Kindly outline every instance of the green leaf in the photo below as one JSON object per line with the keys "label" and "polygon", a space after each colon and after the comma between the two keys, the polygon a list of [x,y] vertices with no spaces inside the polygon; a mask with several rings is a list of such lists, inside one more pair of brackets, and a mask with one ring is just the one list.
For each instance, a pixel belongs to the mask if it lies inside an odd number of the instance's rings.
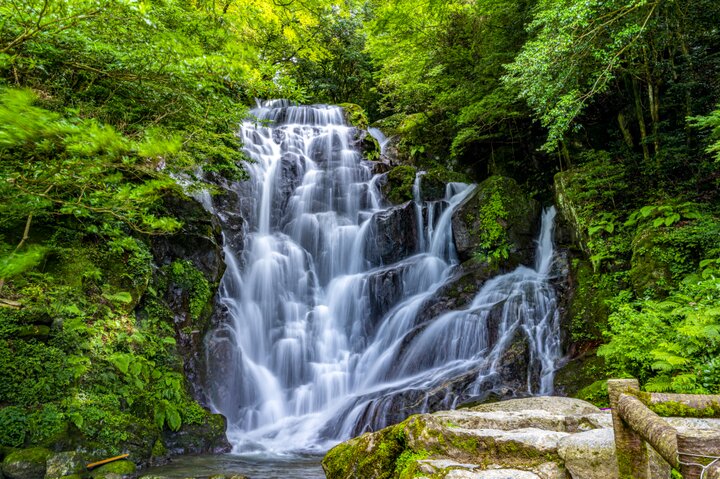
{"label": "green leaf", "polygon": [[111,294],[107,293],[103,293],[102,296],[106,299],[113,302],[126,304],[131,303],[133,299],[132,296],[129,292],[116,292],[118,293]]}
{"label": "green leaf", "polygon": [[114,353],[109,359],[112,364],[121,372],[127,375],[130,364],[132,360],[132,356],[130,354],[122,353]]}

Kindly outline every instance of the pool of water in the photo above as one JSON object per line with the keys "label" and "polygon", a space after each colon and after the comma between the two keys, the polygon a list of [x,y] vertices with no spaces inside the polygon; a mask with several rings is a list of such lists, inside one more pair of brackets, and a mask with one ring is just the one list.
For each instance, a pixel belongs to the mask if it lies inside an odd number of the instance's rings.
{"label": "pool of water", "polygon": [[171,463],[163,466],[155,467],[142,471],[141,475],[151,474],[174,479],[193,478],[206,478],[215,474],[241,474],[253,479],[326,479],[321,467],[322,456],[309,454],[277,455],[272,456],[262,455],[227,455],[183,456],[173,458]]}

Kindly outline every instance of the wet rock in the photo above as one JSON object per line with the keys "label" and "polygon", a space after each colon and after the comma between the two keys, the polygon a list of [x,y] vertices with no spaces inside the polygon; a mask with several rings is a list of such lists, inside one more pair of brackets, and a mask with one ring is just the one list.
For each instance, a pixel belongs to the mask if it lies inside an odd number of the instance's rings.
{"label": "wet rock", "polygon": [[[210,318],[212,310],[212,296],[217,289],[225,269],[221,228],[218,219],[210,213],[197,201],[188,197],[175,196],[165,199],[164,207],[175,216],[184,218],[183,229],[177,234],[154,237],[152,243],[152,250],[156,264],[163,268],[165,277],[160,280],[168,286],[162,293],[164,302],[172,311],[179,353],[183,360],[184,372],[195,398],[205,403],[201,387],[203,374],[206,369],[204,365],[203,339],[210,326]],[[207,282],[209,294],[204,300],[206,304],[197,304],[198,280]],[[179,264],[183,264],[179,275],[171,274]],[[194,271],[198,271],[202,278],[194,278]],[[180,280],[175,276],[182,276],[185,280]]]}
{"label": "wet rock", "polygon": [[458,266],[453,270],[452,277],[434,294],[426,302],[419,314],[417,323],[421,324],[437,317],[446,312],[462,309],[471,303],[473,299],[484,283],[499,272],[498,268],[488,263],[469,261]]}
{"label": "wet rock", "polygon": [[225,243],[231,247],[233,251],[239,252],[244,249],[247,226],[245,219],[254,213],[256,196],[251,182],[247,181],[241,182],[232,182],[216,174],[208,174],[206,179],[215,185],[219,192],[211,197],[212,207],[221,225]]}
{"label": "wet rock", "polygon": [[505,258],[500,262],[510,268],[518,264],[533,265],[535,249],[535,239],[540,217],[540,206],[535,200],[531,200],[514,180],[505,177],[493,176],[482,182],[470,196],[458,206],[452,217],[453,235],[458,256],[463,262],[475,256],[500,259]]}
{"label": "wet rock", "polygon": [[13,452],[6,456],[2,464],[2,473],[9,479],[36,479],[45,477],[47,466],[47,460],[53,453],[49,450],[44,448],[36,447],[34,448],[24,449]]}
{"label": "wet rock", "polygon": [[367,281],[368,294],[371,318],[381,319],[388,311],[404,297],[403,268],[390,267],[373,273],[368,276]]}
{"label": "wet rock", "polygon": [[366,257],[371,263],[381,265],[394,263],[415,253],[417,249],[417,229],[414,204],[408,203],[376,214],[371,218],[370,230],[367,238],[373,238],[366,243]]}
{"label": "wet rock", "polygon": [[466,176],[460,173],[455,172],[442,167],[437,167],[429,170],[422,175],[420,184],[421,198],[424,201],[437,201],[445,199],[448,184],[453,182],[458,183],[471,183],[470,179]]}
{"label": "wet rock", "polygon": [[207,416],[202,424],[197,424],[183,425],[179,431],[169,431],[165,430],[163,433],[163,445],[171,455],[201,454],[205,453],[216,454],[230,452],[231,446],[227,440],[225,433],[226,427],[226,420],[221,414],[212,414]]}
{"label": "wet rock", "polygon": [[69,475],[76,474],[84,470],[86,462],[80,453],[73,451],[65,452],[56,453],[48,457],[46,464],[46,470],[45,479],[59,479]]}

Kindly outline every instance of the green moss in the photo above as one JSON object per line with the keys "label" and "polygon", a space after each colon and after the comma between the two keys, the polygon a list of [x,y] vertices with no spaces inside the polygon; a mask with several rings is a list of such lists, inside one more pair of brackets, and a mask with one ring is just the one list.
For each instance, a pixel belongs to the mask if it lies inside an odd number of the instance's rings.
{"label": "green moss", "polygon": [[609,407],[609,402],[607,384],[607,380],[598,380],[580,390],[574,397],[590,402],[595,405],[602,408]]}
{"label": "green moss", "polygon": [[664,417],[684,417],[707,418],[716,418],[720,417],[720,402],[713,402],[710,406],[701,409],[693,408],[678,402],[671,401],[658,404],[648,404],[648,407],[657,414]]}
{"label": "green moss", "polygon": [[[531,231],[533,226],[529,223],[528,205],[530,201],[513,179],[497,176],[492,176],[480,184],[470,204],[462,209],[462,219],[468,229],[470,237],[474,238],[475,248],[472,254],[477,261],[495,263],[509,258],[513,245],[518,238],[513,237],[511,230],[524,231]],[[473,211],[469,205],[477,206]]]}
{"label": "green moss", "polygon": [[609,277],[596,272],[588,261],[575,259],[571,264],[572,275],[575,279],[575,287],[573,291],[573,299],[568,312],[570,320],[570,328],[571,338],[574,343],[597,343],[603,341],[603,335],[608,326],[607,321],[609,313],[607,301],[617,293],[619,285]]}
{"label": "green moss", "polygon": [[210,301],[212,298],[212,292],[210,284],[201,271],[198,270],[190,261],[184,260],[177,260],[170,265],[168,269],[171,281],[188,292],[189,296],[189,311],[194,321],[201,318],[210,306]]}
{"label": "green moss", "polygon": [[90,476],[94,479],[99,479],[104,477],[109,474],[128,475],[134,474],[137,468],[135,464],[128,460],[118,460],[104,465],[92,470]]}
{"label": "green moss", "polygon": [[430,455],[427,451],[423,450],[417,451],[418,452],[407,449],[400,454],[400,456],[396,459],[395,464],[394,477],[398,479],[410,479],[415,477],[418,473],[418,466],[417,461],[427,459]]}
{"label": "green moss", "polygon": [[14,451],[4,458],[4,463],[7,464],[15,462],[23,462],[30,463],[45,464],[48,458],[52,455],[51,451],[45,448],[37,447]]}
{"label": "green moss", "polygon": [[369,122],[366,113],[363,108],[356,104],[350,103],[343,103],[338,105],[343,109],[347,123],[350,125],[360,129],[365,130],[369,127]]}
{"label": "green moss", "polygon": [[152,450],[152,457],[156,458],[165,456],[168,452],[161,439],[159,438],[158,438],[153,445]]}
{"label": "green moss", "polygon": [[400,204],[409,201],[413,199],[413,186],[416,175],[416,171],[414,167],[406,165],[402,165],[394,168],[388,172],[386,183],[382,186],[382,190],[388,200],[394,204]]}

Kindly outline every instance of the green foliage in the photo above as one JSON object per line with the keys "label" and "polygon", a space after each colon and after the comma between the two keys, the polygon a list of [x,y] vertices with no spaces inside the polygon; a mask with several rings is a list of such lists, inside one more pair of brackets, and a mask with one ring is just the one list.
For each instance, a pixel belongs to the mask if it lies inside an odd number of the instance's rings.
{"label": "green foliage", "polygon": [[622,301],[610,318],[609,343],[601,347],[599,354],[603,355],[617,374],[629,374],[647,381],[646,388],[652,391],[667,391],[687,393],[718,393],[720,381],[716,359],[720,350],[720,310],[717,306],[720,296],[720,280],[716,277],[701,279],[692,274],[681,284],[679,289],[665,300],[646,300],[633,303]]}
{"label": "green foliage", "polygon": [[16,406],[7,406],[0,409],[0,427],[3,432],[0,436],[0,445],[12,447],[21,447],[24,445],[28,429],[27,424],[27,416],[23,408]]}
{"label": "green foliage", "polygon": [[707,153],[714,155],[716,162],[720,162],[720,108],[716,109],[706,116],[698,116],[689,118],[690,124],[698,129],[709,130],[709,144],[706,149]]}
{"label": "green foliage", "polygon": [[387,180],[382,187],[383,191],[390,202],[394,204],[399,204],[413,200],[413,187],[416,175],[416,170],[411,166],[405,165],[395,167],[388,172]]}
{"label": "green foliage", "polygon": [[508,218],[509,214],[505,207],[505,199],[501,191],[497,189],[493,189],[489,197],[481,204],[480,209],[477,213],[477,217],[481,225],[478,231],[479,235],[479,240],[478,244],[481,249],[475,253],[476,260],[495,262],[509,258],[510,247],[504,222]]}
{"label": "green foliage", "polygon": [[209,283],[202,273],[190,262],[186,260],[179,260],[172,263],[169,268],[169,273],[171,281],[188,292],[190,301],[189,308],[190,313],[193,319],[199,319],[208,305],[213,294]]}

